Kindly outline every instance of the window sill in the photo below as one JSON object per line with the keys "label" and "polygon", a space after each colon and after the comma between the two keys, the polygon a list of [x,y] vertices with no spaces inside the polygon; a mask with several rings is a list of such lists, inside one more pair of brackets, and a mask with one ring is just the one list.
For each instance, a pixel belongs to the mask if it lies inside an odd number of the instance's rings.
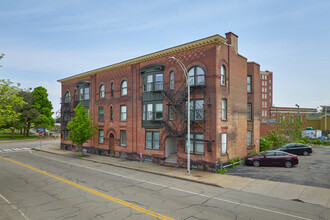
{"label": "window sill", "polygon": [[155,149],[147,148],[145,147],[146,150],[150,150],[159,151],[159,149]]}

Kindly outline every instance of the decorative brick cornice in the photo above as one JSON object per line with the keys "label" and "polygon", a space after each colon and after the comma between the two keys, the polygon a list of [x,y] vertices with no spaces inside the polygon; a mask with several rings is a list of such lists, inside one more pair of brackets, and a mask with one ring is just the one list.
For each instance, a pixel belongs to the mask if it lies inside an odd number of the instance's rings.
{"label": "decorative brick cornice", "polygon": [[188,43],[174,47],[163,50],[146,55],[118,63],[104,67],[89,71],[69,77],[62,79],[58,80],[58,82],[66,82],[72,80],[81,78],[97,74],[112,70],[121,68],[129,66],[135,64],[144,62],[163,57],[174,55],[174,54],[182,52],[201,47],[212,44],[222,44],[224,43],[228,40],[219,35],[215,35],[209,37]]}

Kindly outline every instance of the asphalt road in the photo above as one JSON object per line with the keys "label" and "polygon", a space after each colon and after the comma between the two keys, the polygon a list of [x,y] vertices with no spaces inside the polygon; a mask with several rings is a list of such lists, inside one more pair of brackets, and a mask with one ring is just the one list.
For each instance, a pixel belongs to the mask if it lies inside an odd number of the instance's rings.
{"label": "asphalt road", "polygon": [[[170,219],[330,219],[330,209],[315,205],[278,199],[230,190],[142,172],[66,157],[39,152],[23,150],[0,153],[0,219],[30,220],[45,219]],[[9,147],[1,142],[0,149],[24,147],[23,143],[14,144]]]}
{"label": "asphalt road", "polygon": [[275,181],[286,182],[296,184],[306,185],[326,188],[330,188],[330,146],[320,146],[313,147],[313,153],[308,156],[299,156],[299,164],[290,168],[269,166],[261,167],[256,167],[245,165],[240,165],[228,170],[226,173],[228,174],[247,177],[253,178],[270,180]]}

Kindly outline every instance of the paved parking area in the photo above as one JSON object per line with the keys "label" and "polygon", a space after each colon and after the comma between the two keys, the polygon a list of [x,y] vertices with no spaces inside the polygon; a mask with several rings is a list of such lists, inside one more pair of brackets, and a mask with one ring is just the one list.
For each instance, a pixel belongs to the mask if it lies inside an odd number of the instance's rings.
{"label": "paved parking area", "polygon": [[266,166],[256,167],[245,165],[240,165],[230,169],[225,173],[227,174],[248,177],[252,178],[268,180],[284,182],[313,186],[319,187],[330,188],[330,146],[313,146],[313,153],[308,156],[299,156],[299,164],[291,168]]}

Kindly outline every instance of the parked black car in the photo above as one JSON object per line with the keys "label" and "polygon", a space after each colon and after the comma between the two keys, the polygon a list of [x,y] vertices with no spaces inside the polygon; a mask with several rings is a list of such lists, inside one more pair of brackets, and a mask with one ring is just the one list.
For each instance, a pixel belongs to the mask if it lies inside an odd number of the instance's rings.
{"label": "parked black car", "polygon": [[277,149],[278,150],[287,152],[293,154],[302,155],[306,156],[311,153],[312,153],[312,148],[313,147],[309,146],[299,143],[289,143]]}
{"label": "parked black car", "polygon": [[284,166],[288,168],[293,167],[291,166],[296,165],[299,163],[297,155],[290,154],[285,152],[272,150],[273,151],[264,151],[254,155],[251,155],[245,158],[245,164],[250,165],[254,165],[252,166],[258,167],[261,165],[280,166]]}

